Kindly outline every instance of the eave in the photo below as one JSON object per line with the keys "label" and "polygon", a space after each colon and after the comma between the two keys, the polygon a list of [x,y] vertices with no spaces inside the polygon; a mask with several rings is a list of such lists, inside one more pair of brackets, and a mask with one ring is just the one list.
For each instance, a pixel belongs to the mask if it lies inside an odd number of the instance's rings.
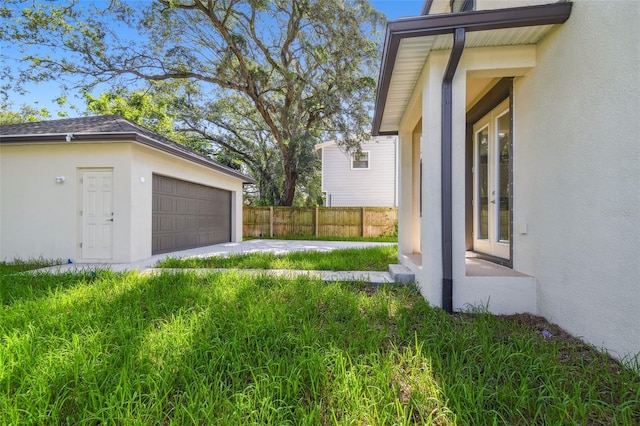
{"label": "eave", "polygon": [[[496,32],[500,30],[552,25],[564,23],[570,17],[572,2],[563,2],[544,5],[432,15],[427,15],[411,18],[404,18],[388,23],[378,84],[373,123],[372,136],[397,134],[397,125],[400,120],[394,119],[392,124],[381,127],[388,106],[389,94],[392,78],[397,69],[398,54],[403,40],[417,37],[428,38],[420,41],[437,46],[428,46],[424,48],[420,58],[414,58],[413,64],[402,69],[404,86],[412,89],[417,81],[420,70],[430,50],[434,47],[441,49],[450,48],[450,44],[444,43],[437,36],[447,35],[447,39],[458,28],[464,29],[466,33],[483,32]],[[396,110],[406,105],[412,93],[406,93],[393,99]],[[484,41],[478,42],[478,46],[499,45],[489,37],[481,37]],[[523,43],[535,42],[535,38],[529,38],[518,42]],[[547,31],[535,33],[535,37],[539,37]],[[519,35],[514,35],[510,37],[515,39]],[[502,43],[509,44],[503,40]]]}
{"label": "eave", "polygon": [[257,183],[254,179],[231,168],[225,166],[192,151],[177,144],[167,144],[137,132],[97,132],[93,133],[74,133],[72,142],[66,142],[65,138],[68,134],[42,134],[20,135],[4,135],[0,136],[0,141],[2,145],[18,144],[69,144],[85,142],[92,143],[110,142],[114,143],[121,142],[135,142],[166,153],[192,162],[240,180],[246,184],[253,184]]}

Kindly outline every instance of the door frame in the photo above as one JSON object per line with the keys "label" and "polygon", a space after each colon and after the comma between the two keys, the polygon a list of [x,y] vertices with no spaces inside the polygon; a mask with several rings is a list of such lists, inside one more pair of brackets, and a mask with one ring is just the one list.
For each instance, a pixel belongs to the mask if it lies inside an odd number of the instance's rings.
{"label": "door frame", "polygon": [[112,261],[114,257],[115,225],[116,221],[114,220],[110,228],[111,245],[109,257],[102,257],[98,258],[90,257],[85,257],[83,246],[85,242],[85,231],[84,227],[85,223],[84,206],[85,198],[84,193],[85,189],[84,176],[86,172],[110,172],[112,177],[111,194],[112,216],[115,216],[115,188],[114,169],[106,167],[98,168],[77,168],[78,184],[78,207],[77,212],[78,216],[78,259],[85,261],[91,261],[108,262]]}
{"label": "door frame", "polygon": [[[473,246],[474,252],[480,252],[484,254],[508,260],[511,256],[510,249],[512,232],[509,227],[509,241],[504,241],[499,239],[501,220],[501,201],[503,197],[499,192],[500,153],[498,148],[499,138],[498,120],[511,112],[508,99],[506,99],[475,123],[473,129],[474,146],[473,185],[473,231]],[[478,230],[480,229],[481,213],[478,205],[479,199],[478,195],[480,191],[479,182],[479,171],[477,162],[479,158],[478,135],[485,130],[487,135],[487,168],[486,173],[487,199],[486,238],[478,239]],[[509,215],[506,221],[510,221],[511,209],[510,194],[512,186],[512,178],[509,174],[508,178],[507,200],[508,198]],[[509,152],[511,141],[511,133],[509,133]],[[509,121],[509,130],[511,125]]]}
{"label": "door frame", "polygon": [[[474,138],[473,125],[503,102],[508,99],[509,107],[511,114],[510,130],[511,136],[509,143],[509,159],[512,166],[509,173],[509,179],[513,184],[513,143],[514,139],[513,124],[514,117],[513,98],[513,77],[507,77],[501,79],[477,102],[467,111],[466,118],[465,149],[465,246],[467,251],[473,251],[473,188],[474,184],[472,171],[474,160]],[[514,231],[513,222],[513,198],[515,189],[512,184],[509,198],[510,208],[510,216],[509,259],[500,258],[475,251],[477,257],[508,267],[513,269],[513,235]]]}

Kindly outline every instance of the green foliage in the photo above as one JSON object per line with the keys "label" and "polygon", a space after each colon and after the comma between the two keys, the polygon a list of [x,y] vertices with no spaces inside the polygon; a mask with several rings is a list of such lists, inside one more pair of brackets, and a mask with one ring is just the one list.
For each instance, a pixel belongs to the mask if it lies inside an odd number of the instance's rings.
{"label": "green foliage", "polygon": [[[302,185],[313,204],[312,181],[298,182],[319,171],[313,146],[324,140],[335,139],[349,149],[357,149],[369,125],[380,49],[378,30],[383,19],[366,0],[265,0],[246,2],[228,1],[158,0],[143,8],[135,8],[125,1],[95,2],[60,1],[27,3],[25,8],[19,0],[9,0],[2,9],[4,27],[0,35],[0,42],[18,44],[26,51],[22,68],[17,74],[7,64],[3,73],[13,76],[17,85],[24,81],[63,80],[68,76],[84,78],[82,85],[88,91],[102,82],[114,87],[110,94],[122,95],[117,88],[130,88],[140,82],[176,82],[193,85],[194,91],[181,98],[179,125],[213,143],[225,153],[224,159],[231,164],[242,163],[258,182],[258,203],[293,205],[297,188]],[[143,95],[138,100],[138,92],[127,108],[136,105],[143,111],[156,112]],[[113,107],[114,100],[97,97],[92,102],[103,107],[105,102]]]}
{"label": "green foliage", "polygon": [[13,111],[9,110],[9,106],[6,104],[2,104],[0,108],[0,125],[16,124],[30,122],[42,121],[51,118],[50,114],[46,108],[37,109],[29,106],[24,105],[17,111]]}
{"label": "green foliage", "polygon": [[215,152],[210,143],[201,136],[189,130],[181,130],[179,126],[180,107],[182,98],[191,91],[190,86],[175,82],[151,82],[147,90],[136,90],[130,91],[124,88],[117,88],[102,93],[96,97],[87,92],[83,93],[86,103],[88,113],[102,115],[117,114],[169,139],[186,146],[195,151],[207,156],[216,157]]}
{"label": "green foliage", "polygon": [[460,315],[451,316],[429,306],[415,289],[407,287],[367,287],[360,283],[327,283],[302,277],[294,280],[264,276],[254,278],[240,274],[118,274],[102,270],[95,273],[53,275],[45,274],[0,275],[0,408],[2,424],[30,425],[51,424],[325,424],[546,425],[573,424],[632,425],[640,422],[640,381],[635,373],[575,339],[547,339],[522,316],[508,318]]}
{"label": "green foliage", "polygon": [[101,115],[114,114],[120,115],[160,134],[168,136],[171,135],[174,139],[178,139],[178,135],[174,131],[173,127],[175,116],[169,115],[168,110],[170,101],[163,99],[157,91],[151,92],[147,90],[141,90],[129,92],[125,89],[115,89],[115,90],[103,92],[97,98],[88,93],[84,94],[86,100],[88,112]]}

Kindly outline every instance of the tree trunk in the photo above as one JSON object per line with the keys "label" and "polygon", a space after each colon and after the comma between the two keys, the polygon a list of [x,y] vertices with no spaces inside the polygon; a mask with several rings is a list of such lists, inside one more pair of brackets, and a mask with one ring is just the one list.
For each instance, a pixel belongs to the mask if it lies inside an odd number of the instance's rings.
{"label": "tree trunk", "polygon": [[285,172],[284,193],[284,197],[280,201],[279,205],[284,206],[292,206],[294,199],[295,193],[298,174],[296,170],[287,162],[286,162],[284,166]]}

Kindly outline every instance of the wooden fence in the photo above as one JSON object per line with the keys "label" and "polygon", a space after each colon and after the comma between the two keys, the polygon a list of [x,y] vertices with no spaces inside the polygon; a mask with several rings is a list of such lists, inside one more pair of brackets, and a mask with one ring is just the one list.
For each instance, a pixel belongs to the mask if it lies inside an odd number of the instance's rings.
{"label": "wooden fence", "polygon": [[243,207],[243,236],[248,237],[275,237],[298,236],[333,237],[358,237],[371,238],[383,236],[393,236],[397,234],[397,208],[357,207],[328,207],[306,208],[278,207]]}

